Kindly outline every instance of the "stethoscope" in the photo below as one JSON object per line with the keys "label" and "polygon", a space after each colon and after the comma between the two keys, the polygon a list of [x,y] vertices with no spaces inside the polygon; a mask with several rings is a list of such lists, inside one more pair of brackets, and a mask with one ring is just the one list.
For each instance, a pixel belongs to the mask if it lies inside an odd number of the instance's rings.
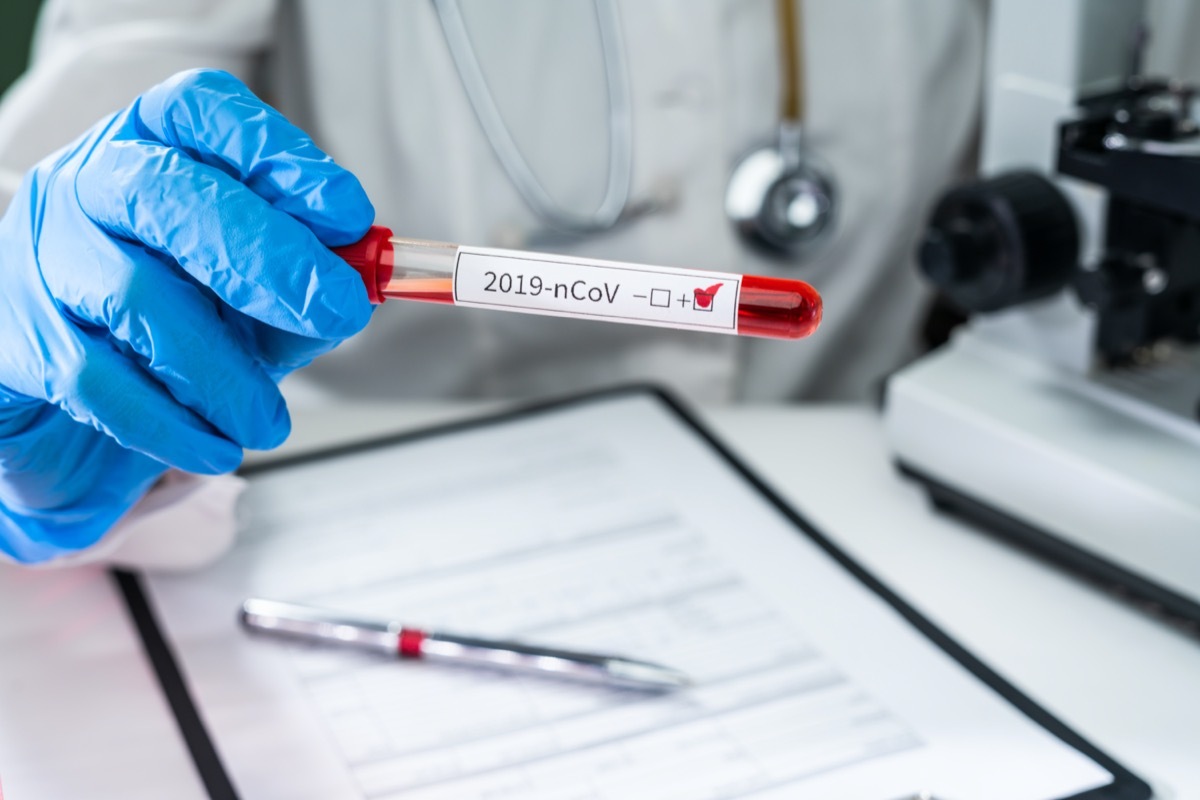
{"label": "stethoscope", "polygon": [[[763,252],[796,262],[816,249],[832,229],[837,196],[829,171],[804,143],[804,101],[798,0],[775,0],[780,38],[782,96],[778,136],[771,145],[755,149],[737,162],[728,181],[724,201],[725,212],[741,237]],[[601,202],[592,213],[581,213],[564,208],[547,191],[521,153],[494,100],[465,27],[457,0],[432,0],[439,22],[468,100],[484,134],[503,169],[524,203],[541,222],[562,235],[585,236],[607,231],[654,208],[655,203],[634,204],[629,201],[632,178],[632,103],[626,52],[615,0],[594,0],[608,97],[609,151],[606,190]]]}
{"label": "stethoscope", "polygon": [[777,142],[748,153],[734,167],[726,189],[725,211],[743,238],[771,254],[797,259],[813,253],[832,230],[836,205],[836,192],[830,171],[804,142],[805,106],[803,64],[801,56],[801,22],[797,0],[776,0],[781,58],[781,110]]}

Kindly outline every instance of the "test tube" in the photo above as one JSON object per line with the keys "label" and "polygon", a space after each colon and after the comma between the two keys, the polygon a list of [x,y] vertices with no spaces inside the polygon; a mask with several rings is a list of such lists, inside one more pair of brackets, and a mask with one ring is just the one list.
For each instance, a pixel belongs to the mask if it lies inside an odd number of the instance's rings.
{"label": "test tube", "polygon": [[629,263],[501,249],[472,247],[450,243],[396,237],[387,227],[373,226],[360,242],[333,250],[361,274],[373,304],[394,298],[527,313],[770,338],[797,339],[812,335],[822,318],[822,301],[815,288],[800,280]]}

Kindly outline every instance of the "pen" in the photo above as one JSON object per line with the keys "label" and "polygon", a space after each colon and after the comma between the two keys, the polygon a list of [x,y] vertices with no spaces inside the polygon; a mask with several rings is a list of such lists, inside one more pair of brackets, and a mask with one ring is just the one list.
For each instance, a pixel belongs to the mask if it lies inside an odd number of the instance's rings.
{"label": "pen", "polygon": [[631,688],[668,690],[686,687],[692,682],[684,673],[666,666],[615,655],[588,653],[537,646],[512,641],[487,639],[408,627],[394,621],[354,617],[318,608],[251,597],[244,602],[240,614],[241,624],[254,632],[286,638],[344,646],[405,658],[422,658],[547,674]]}

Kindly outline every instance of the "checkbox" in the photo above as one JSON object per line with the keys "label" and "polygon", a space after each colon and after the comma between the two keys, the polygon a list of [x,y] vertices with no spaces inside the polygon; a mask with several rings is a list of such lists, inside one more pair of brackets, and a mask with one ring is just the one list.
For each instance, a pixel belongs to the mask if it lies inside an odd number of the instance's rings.
{"label": "checkbox", "polygon": [[[714,299],[714,295],[702,292],[697,292],[694,296],[692,302],[693,310],[704,312],[712,312],[713,308],[715,304]],[[702,300],[706,301],[702,306],[701,302]]]}
{"label": "checkbox", "polygon": [[670,290],[662,289],[652,289],[650,293],[650,305],[658,307],[670,307]]}

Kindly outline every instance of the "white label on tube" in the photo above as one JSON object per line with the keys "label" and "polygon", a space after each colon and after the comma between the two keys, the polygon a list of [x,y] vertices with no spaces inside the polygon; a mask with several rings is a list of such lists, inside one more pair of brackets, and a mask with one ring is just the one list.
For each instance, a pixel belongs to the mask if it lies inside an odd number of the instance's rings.
{"label": "white label on tube", "polygon": [[460,247],[457,254],[453,283],[454,301],[456,305],[665,327],[736,334],[741,275],[493,249]]}

